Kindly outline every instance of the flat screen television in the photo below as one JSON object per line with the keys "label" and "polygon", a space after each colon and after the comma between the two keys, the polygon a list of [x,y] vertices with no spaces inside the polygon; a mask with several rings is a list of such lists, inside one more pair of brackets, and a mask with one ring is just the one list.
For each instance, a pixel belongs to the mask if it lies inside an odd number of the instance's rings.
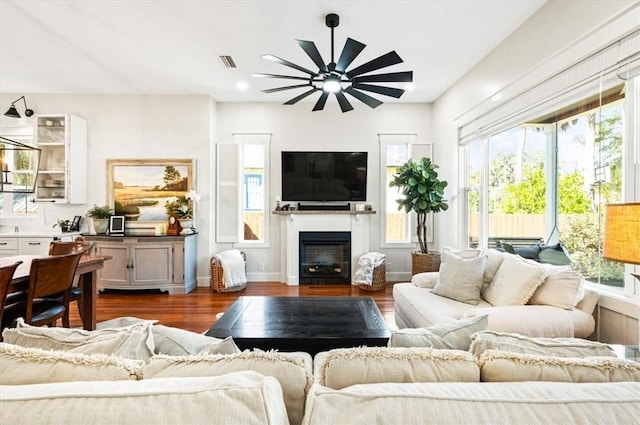
{"label": "flat screen television", "polygon": [[366,201],[367,173],[367,152],[339,152],[283,151],[281,156],[282,162],[282,201],[330,202],[335,201]]}

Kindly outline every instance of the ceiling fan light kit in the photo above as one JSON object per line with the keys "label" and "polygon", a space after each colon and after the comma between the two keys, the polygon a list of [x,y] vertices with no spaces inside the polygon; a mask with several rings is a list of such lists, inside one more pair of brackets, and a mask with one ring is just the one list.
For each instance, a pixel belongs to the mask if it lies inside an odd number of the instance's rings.
{"label": "ceiling fan light kit", "polygon": [[390,52],[348,71],[346,70],[367,45],[348,37],[336,63],[334,56],[334,30],[339,24],[339,16],[335,14],[327,14],[324,22],[331,30],[331,62],[325,63],[314,42],[303,40],[296,40],[298,44],[305,52],[318,68],[317,72],[270,54],[261,57],[307,74],[306,76],[255,73],[253,77],[264,78],[271,78],[307,81],[304,83],[261,90],[265,93],[271,93],[300,88],[307,88],[308,90],[284,103],[286,105],[292,105],[316,92],[321,92],[320,96],[313,108],[313,111],[323,110],[329,95],[333,93],[343,113],[354,109],[344,93],[357,99],[373,109],[380,106],[383,102],[369,95],[365,91],[396,98],[400,98],[405,90],[392,87],[368,84],[369,83],[411,83],[413,79],[413,71],[363,75],[377,70],[404,62],[394,50]]}

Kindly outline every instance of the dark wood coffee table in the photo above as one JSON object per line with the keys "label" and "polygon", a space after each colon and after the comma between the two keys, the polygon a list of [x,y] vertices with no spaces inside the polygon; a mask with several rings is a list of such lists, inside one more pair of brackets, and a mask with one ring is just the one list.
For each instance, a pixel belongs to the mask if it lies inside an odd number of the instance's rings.
{"label": "dark wood coffee table", "polygon": [[231,336],[241,350],[256,348],[264,350],[275,349],[282,351],[303,351],[314,355],[319,352],[332,349],[361,346],[386,346],[391,333],[372,297],[277,297],[243,296],[238,298],[230,308],[209,330],[206,335],[221,338]]}

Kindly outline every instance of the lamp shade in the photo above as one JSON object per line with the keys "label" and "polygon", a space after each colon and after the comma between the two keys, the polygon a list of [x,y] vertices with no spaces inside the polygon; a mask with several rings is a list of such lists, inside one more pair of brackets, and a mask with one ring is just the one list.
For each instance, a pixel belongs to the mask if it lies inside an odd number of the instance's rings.
{"label": "lamp shade", "polygon": [[619,262],[633,264],[640,264],[640,203],[626,203],[624,204],[610,204],[606,206],[605,215],[605,228],[603,256],[606,259]]}
{"label": "lamp shade", "polygon": [[4,115],[8,117],[17,118],[21,118],[21,117],[16,108],[14,104],[12,103],[10,107]]}

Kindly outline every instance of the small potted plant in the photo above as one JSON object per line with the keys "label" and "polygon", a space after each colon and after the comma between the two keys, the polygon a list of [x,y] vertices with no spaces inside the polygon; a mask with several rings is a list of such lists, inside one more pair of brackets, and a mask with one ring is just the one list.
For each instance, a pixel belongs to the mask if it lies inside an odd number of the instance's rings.
{"label": "small potted plant", "polygon": [[390,184],[391,187],[399,187],[404,198],[397,200],[399,210],[404,209],[406,213],[415,212],[417,216],[417,224],[416,229],[420,250],[412,253],[412,275],[425,271],[438,271],[440,260],[438,253],[429,252],[426,240],[427,231],[426,220],[429,212],[437,213],[448,209],[448,205],[444,197],[444,190],[448,183],[438,179],[437,166],[426,156],[416,162],[410,159],[403,165],[399,167]]}
{"label": "small potted plant", "polygon": [[69,232],[69,231],[71,224],[71,220],[67,219],[64,220],[60,219],[51,227],[55,228],[58,225],[63,233]]}
{"label": "small potted plant", "polygon": [[99,234],[105,234],[108,228],[109,224],[109,219],[113,213],[113,209],[107,205],[101,206],[93,205],[95,206],[88,210],[86,216],[91,218],[93,223],[94,230]]}

